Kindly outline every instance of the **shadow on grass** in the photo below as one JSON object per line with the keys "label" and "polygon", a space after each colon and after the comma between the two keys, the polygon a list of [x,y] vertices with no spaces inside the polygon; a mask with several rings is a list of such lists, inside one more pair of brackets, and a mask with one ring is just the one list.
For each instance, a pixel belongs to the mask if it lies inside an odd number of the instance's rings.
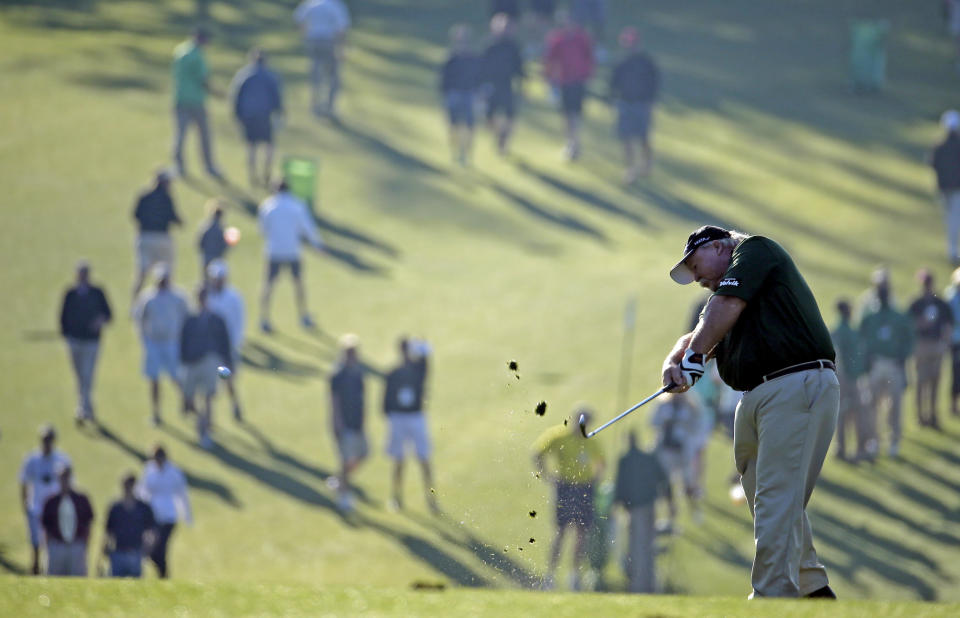
{"label": "shadow on grass", "polygon": [[[193,489],[206,492],[216,496],[234,508],[240,508],[242,505],[229,487],[219,482],[196,474],[187,469],[180,466],[186,478],[188,485]],[[134,446],[101,422],[97,421],[94,427],[94,437],[98,437],[111,443],[140,463],[146,462],[149,457],[146,452]]]}
{"label": "shadow on grass", "polygon": [[280,352],[257,340],[246,341],[241,354],[241,362],[246,366],[256,371],[267,372],[289,379],[317,378],[322,376],[320,368],[314,365],[293,361],[283,357]]}
{"label": "shadow on grass", "polygon": [[559,212],[538,204],[488,177],[488,185],[497,195],[526,213],[545,223],[562,228],[568,231],[586,236],[602,244],[608,243],[607,236],[600,230],[571,215]]}
{"label": "shadow on grass", "polygon": [[15,575],[26,575],[28,572],[27,568],[9,560],[6,555],[7,549],[5,545],[0,545],[0,570]]}

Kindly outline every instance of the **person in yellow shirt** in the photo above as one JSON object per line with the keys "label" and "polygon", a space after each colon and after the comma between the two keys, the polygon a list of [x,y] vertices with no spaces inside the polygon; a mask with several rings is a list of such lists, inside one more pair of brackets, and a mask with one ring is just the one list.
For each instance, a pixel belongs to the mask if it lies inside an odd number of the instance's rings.
{"label": "person in yellow shirt", "polygon": [[[544,589],[552,589],[565,531],[572,526],[577,533],[574,554],[574,570],[571,579],[571,589],[580,589],[581,570],[586,554],[586,540],[594,518],[594,488],[604,469],[604,456],[598,442],[584,438],[575,422],[567,426],[559,425],[546,430],[533,445],[535,467],[541,479],[554,483],[556,490],[556,521],[557,531],[552,544],[547,574],[543,583]],[[590,411],[582,407],[575,412],[574,418],[584,413],[589,423]]]}

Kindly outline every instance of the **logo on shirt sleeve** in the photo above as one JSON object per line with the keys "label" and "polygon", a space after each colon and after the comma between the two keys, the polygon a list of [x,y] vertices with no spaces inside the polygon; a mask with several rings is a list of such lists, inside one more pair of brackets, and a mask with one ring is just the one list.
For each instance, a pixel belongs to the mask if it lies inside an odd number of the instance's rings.
{"label": "logo on shirt sleeve", "polygon": [[735,278],[725,278],[719,282],[718,287],[739,287],[740,283],[739,279]]}

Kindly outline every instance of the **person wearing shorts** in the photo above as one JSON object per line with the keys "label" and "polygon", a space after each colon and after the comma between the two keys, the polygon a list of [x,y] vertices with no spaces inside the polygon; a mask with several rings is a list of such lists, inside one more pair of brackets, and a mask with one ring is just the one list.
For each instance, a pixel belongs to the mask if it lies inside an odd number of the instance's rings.
{"label": "person wearing shorts", "polygon": [[170,231],[172,225],[181,226],[182,222],[177,213],[170,191],[171,178],[168,172],[161,170],[156,174],[153,188],[140,194],[134,208],[133,217],[136,222],[138,230],[136,242],[136,273],[132,296],[136,298],[143,286],[147,273],[158,264],[165,264],[172,267],[174,263],[175,253]]}
{"label": "person wearing shorts", "polygon": [[579,23],[574,22],[566,11],[559,11],[558,16],[559,27],[548,36],[546,52],[543,63],[546,77],[550,84],[559,90],[562,111],[566,124],[566,141],[565,156],[570,162],[579,158],[581,151],[580,137],[584,99],[586,94],[586,84],[594,71],[593,45],[590,37]]}
{"label": "person wearing shorts", "polygon": [[483,87],[486,93],[486,116],[488,124],[494,132],[497,142],[498,151],[502,156],[508,152],[508,143],[513,130],[513,124],[516,112],[516,85],[524,76],[523,61],[520,48],[515,38],[513,22],[503,13],[497,13],[490,21],[491,40],[481,56],[481,68]]}
{"label": "person wearing shorts", "polygon": [[[586,545],[588,533],[594,521],[594,488],[604,468],[604,457],[598,442],[585,439],[576,423],[569,423],[569,426],[558,425],[549,429],[537,439],[533,446],[534,462],[538,477],[554,483],[556,503],[556,533],[553,540],[547,572],[543,582],[544,589],[552,589],[562,547],[563,536],[570,527],[574,528],[576,536],[574,555],[572,590],[580,589],[580,569],[586,558]],[[581,406],[574,414],[575,419],[582,413],[589,422],[590,410]]]}
{"label": "person wearing shorts", "polygon": [[[187,317],[183,325],[180,340],[180,358],[182,366],[182,385],[186,411],[197,412],[197,424],[198,440],[202,448],[208,449],[212,447],[210,432],[212,421],[212,400],[216,393],[219,376],[218,367],[223,366],[232,371],[234,364],[228,329],[223,319],[209,308],[207,302],[208,289],[201,286],[196,295],[198,312]],[[198,413],[194,405],[194,398],[198,393],[203,399],[202,408]]]}
{"label": "person wearing shorts", "polygon": [[340,456],[341,469],[335,485],[339,492],[339,508],[346,513],[354,509],[354,499],[350,480],[351,476],[368,455],[368,446],[364,430],[365,397],[364,370],[359,358],[359,340],[356,335],[346,334],[339,339],[340,359],[330,379],[331,415],[333,433]]}
{"label": "person wearing shorts", "polygon": [[[273,115],[283,115],[283,106],[280,81],[277,75],[268,67],[265,53],[259,47],[250,51],[250,64],[241,69],[234,78],[231,88],[234,114],[243,129],[248,148],[248,173],[250,184],[255,187],[261,179],[264,186],[269,183],[274,152],[273,139]],[[257,151],[260,144],[264,145],[263,175],[257,175]]]}
{"label": "person wearing shorts", "polygon": [[233,406],[233,417],[238,422],[244,421],[236,384],[242,355],[241,351],[245,340],[245,303],[243,297],[236,288],[228,283],[229,270],[225,262],[219,258],[209,264],[206,273],[208,288],[207,302],[211,311],[222,318],[227,327],[232,351],[233,371],[224,381]]}
{"label": "person wearing shorts", "polygon": [[154,425],[159,425],[163,422],[160,410],[160,377],[164,372],[179,387],[179,342],[182,326],[187,314],[187,302],[183,294],[172,285],[169,267],[163,263],[154,268],[157,282],[156,287],[145,292],[139,297],[134,309],[134,318],[139,328],[144,350],[143,373],[150,383],[151,417]]}
{"label": "person wearing shorts", "polygon": [[472,148],[474,128],[474,104],[479,81],[479,57],[470,49],[470,31],[468,26],[459,23],[450,30],[450,54],[441,69],[440,89],[448,117],[450,146],[453,159],[465,166],[469,161]]}
{"label": "person wearing shorts", "polygon": [[32,549],[32,563],[31,574],[40,575],[40,548],[44,545],[40,518],[44,504],[47,499],[59,491],[59,483],[57,477],[57,470],[71,465],[69,457],[55,448],[56,434],[54,427],[50,424],[41,426],[39,432],[40,448],[25,456],[19,475],[22,505],[27,520],[29,541]]}
{"label": "person wearing shorts", "polygon": [[[653,104],[659,92],[660,78],[659,69],[650,56],[641,49],[638,30],[627,26],[620,34],[620,44],[625,56],[614,68],[610,84],[611,95],[617,106],[617,116],[616,133],[623,146],[626,167],[625,184],[633,184],[639,177],[649,175],[652,162],[652,153],[649,137]],[[637,147],[642,155],[637,158]]]}
{"label": "person wearing shorts", "polygon": [[389,431],[386,452],[394,462],[392,481],[392,491],[391,508],[398,510],[403,508],[402,487],[404,461],[408,450],[412,447],[421,466],[425,497],[428,506],[435,514],[440,511],[435,499],[430,461],[431,449],[424,412],[425,384],[428,372],[429,344],[403,337],[399,340],[400,364],[387,375],[383,403],[383,410],[388,420]]}
{"label": "person wearing shorts", "polygon": [[305,241],[319,251],[323,249],[316,225],[304,202],[292,194],[285,179],[277,184],[272,195],[261,204],[258,215],[259,227],[265,241],[266,267],[266,279],[260,302],[260,316],[261,330],[265,333],[274,332],[269,317],[270,300],[275,279],[282,270],[289,270],[293,278],[301,324],[306,328],[312,328],[314,323],[307,310],[306,295],[301,275],[301,243]]}

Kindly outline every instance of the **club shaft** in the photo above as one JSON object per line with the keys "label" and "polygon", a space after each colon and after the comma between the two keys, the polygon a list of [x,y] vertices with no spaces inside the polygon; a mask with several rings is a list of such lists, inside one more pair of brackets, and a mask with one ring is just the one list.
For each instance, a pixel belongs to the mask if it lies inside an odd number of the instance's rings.
{"label": "club shaft", "polygon": [[650,396],[623,412],[619,415],[596,429],[591,431],[587,435],[588,438],[593,436],[609,426],[615,423],[631,413],[669,390],[673,386],[671,385],[659,390]]}

